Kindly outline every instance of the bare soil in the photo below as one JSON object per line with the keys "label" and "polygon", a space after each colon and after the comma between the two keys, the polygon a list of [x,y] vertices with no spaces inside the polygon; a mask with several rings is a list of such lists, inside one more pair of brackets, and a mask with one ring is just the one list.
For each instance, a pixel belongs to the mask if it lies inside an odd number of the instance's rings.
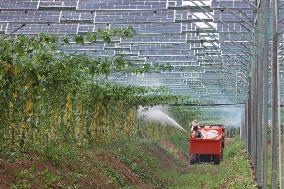
{"label": "bare soil", "polygon": [[[0,158],[0,189],[10,189],[12,185],[26,183],[30,184],[28,188],[37,189],[45,188],[47,187],[57,189],[75,185],[79,188],[86,189],[113,189],[120,188],[119,184],[114,182],[115,181],[105,174],[98,168],[96,163],[103,163],[125,177],[130,186],[135,186],[140,189],[147,189],[154,188],[151,183],[148,183],[140,177],[127,165],[115,157],[111,151],[101,149],[101,152],[90,152],[93,156],[83,155],[80,158],[80,162],[74,163],[62,162],[58,165],[52,164],[49,160],[45,160],[42,154],[33,152],[24,154],[21,158],[13,162],[6,160]],[[175,170],[179,172],[187,172],[188,170],[186,165],[187,161],[186,155],[179,151],[175,145],[168,141],[161,141],[159,144],[155,143],[147,144],[141,143],[136,146],[136,149],[142,151],[158,162],[162,169],[171,170]],[[146,165],[143,159],[138,158],[134,160],[135,163],[154,177],[159,176],[150,167]],[[84,170],[86,174],[80,177],[74,179],[71,175],[76,174],[80,170]],[[56,178],[48,183],[47,179],[51,176]]]}
{"label": "bare soil", "polygon": [[131,168],[130,168],[122,162],[116,158],[110,153],[108,152],[104,152],[106,153],[100,154],[98,156],[98,160],[103,161],[113,168],[115,170],[120,173],[120,174],[125,176],[128,180],[128,182],[132,184],[132,185],[142,189],[145,189],[152,188],[152,187],[143,181],[137,174],[133,172]]}
{"label": "bare soil", "polygon": [[[40,161],[40,155],[37,156],[33,155],[34,159],[28,160],[19,160],[15,162],[10,162],[2,160],[0,162],[0,189],[10,189],[13,184],[22,183],[22,180],[27,180],[30,185],[32,189],[40,189],[45,188],[48,186],[55,189],[64,188],[73,184],[70,174],[76,171],[79,165],[68,165],[62,164],[58,166],[55,166],[51,163],[47,161]],[[106,176],[101,174],[96,168],[97,167],[91,166],[90,162],[85,161],[84,165],[89,174],[85,177],[80,178],[76,183],[79,188],[83,188],[102,189],[111,189],[118,188],[117,185],[111,183],[111,179]],[[47,175],[43,173],[47,171],[47,174],[56,176],[59,179],[51,183],[47,183],[45,179]],[[21,172],[25,173],[25,174],[18,176]],[[30,170],[33,168],[34,172]],[[30,173],[33,176],[29,176]]]}
{"label": "bare soil", "polygon": [[184,163],[186,165],[188,161],[186,155],[177,148],[177,146],[170,142],[165,140],[164,140],[160,142],[161,147],[170,152],[174,157],[174,158],[180,162]]}
{"label": "bare soil", "polygon": [[141,144],[141,147],[143,150],[148,152],[152,158],[159,162],[163,168],[173,170],[177,168],[177,164],[175,158],[169,154],[166,150],[160,147],[159,145],[155,144],[151,145]]}

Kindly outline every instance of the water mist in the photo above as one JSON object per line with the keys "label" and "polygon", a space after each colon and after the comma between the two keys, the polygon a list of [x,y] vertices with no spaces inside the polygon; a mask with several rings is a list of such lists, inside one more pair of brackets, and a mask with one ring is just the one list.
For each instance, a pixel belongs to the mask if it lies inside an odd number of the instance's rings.
{"label": "water mist", "polygon": [[150,122],[154,122],[159,123],[165,126],[173,127],[183,131],[186,132],[177,122],[166,113],[166,108],[161,106],[155,106],[153,107],[139,107],[138,114],[138,118]]}

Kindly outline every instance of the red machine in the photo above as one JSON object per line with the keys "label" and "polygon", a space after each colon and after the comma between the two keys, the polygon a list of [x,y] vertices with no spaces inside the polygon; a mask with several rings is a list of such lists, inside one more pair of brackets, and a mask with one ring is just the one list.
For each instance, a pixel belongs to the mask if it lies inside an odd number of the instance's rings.
{"label": "red machine", "polygon": [[219,164],[220,162],[223,158],[223,150],[225,142],[225,128],[221,125],[213,125],[202,128],[197,129],[202,132],[205,133],[212,131],[216,134],[217,133],[218,133],[217,137],[213,138],[214,139],[198,138],[194,138],[190,137],[189,142],[189,148],[190,164],[192,164],[202,162],[214,162],[214,164]]}

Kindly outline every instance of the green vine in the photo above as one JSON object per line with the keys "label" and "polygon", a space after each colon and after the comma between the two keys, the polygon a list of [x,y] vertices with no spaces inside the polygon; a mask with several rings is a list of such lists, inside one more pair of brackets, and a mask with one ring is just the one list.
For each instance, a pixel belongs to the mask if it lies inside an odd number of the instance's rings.
{"label": "green vine", "polygon": [[147,64],[140,66],[124,60],[122,56],[103,58],[91,57],[86,55],[66,54],[61,50],[63,45],[71,45],[71,41],[81,45],[101,39],[107,42],[116,37],[129,37],[135,34],[132,28],[111,30],[100,30],[95,33],[71,37],[50,35],[42,33],[34,36],[17,35],[11,36],[2,36],[0,42],[0,140],[4,142],[0,143],[0,150],[7,148],[23,149],[31,146],[62,145],[68,143],[81,145],[106,142],[119,137],[130,137],[136,133],[136,111],[139,105],[146,106],[152,106],[158,104],[166,104],[176,102],[183,98],[170,95],[161,95],[163,90],[136,86],[121,86],[108,83],[107,80],[98,80],[103,76],[108,77],[112,72],[125,73],[140,73],[167,70],[170,66],[151,65]]}

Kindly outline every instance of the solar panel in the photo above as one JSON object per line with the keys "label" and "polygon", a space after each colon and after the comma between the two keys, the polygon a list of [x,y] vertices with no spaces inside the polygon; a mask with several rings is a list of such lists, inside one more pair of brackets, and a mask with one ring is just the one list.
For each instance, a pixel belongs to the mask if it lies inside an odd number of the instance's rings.
{"label": "solar panel", "polygon": [[[216,93],[214,86],[222,80],[226,81],[226,66],[232,66],[231,71],[236,72],[241,69],[242,64],[249,64],[250,43],[253,39],[250,33],[255,15],[253,6],[246,2],[233,0],[225,1],[213,0],[211,4],[207,2],[176,0],[170,1],[164,0],[57,0],[5,0],[0,0],[0,33],[33,35],[42,32],[60,35],[80,35],[89,32],[95,32],[100,29],[114,29],[132,26],[136,32],[133,38],[114,38],[110,44],[98,39],[97,43],[88,43],[80,46],[72,40],[69,46],[63,45],[62,50],[67,53],[86,54],[97,57],[124,56],[125,59],[141,65],[147,63],[165,65],[169,64],[173,66],[173,71],[158,73],[162,84],[168,83],[173,93],[196,95],[195,90],[190,89],[190,82],[195,82],[196,91],[200,86],[205,89],[201,96],[214,100],[208,93]],[[137,76],[133,75],[128,82],[129,76],[120,78],[121,83],[129,83],[143,85],[150,84],[152,80],[146,81]],[[228,88],[238,81],[234,75],[227,84],[221,84],[226,91],[235,89]],[[177,80],[183,83],[181,88],[174,88]],[[229,8],[234,11],[233,13],[225,8]],[[203,84],[198,82],[203,79]]]}

